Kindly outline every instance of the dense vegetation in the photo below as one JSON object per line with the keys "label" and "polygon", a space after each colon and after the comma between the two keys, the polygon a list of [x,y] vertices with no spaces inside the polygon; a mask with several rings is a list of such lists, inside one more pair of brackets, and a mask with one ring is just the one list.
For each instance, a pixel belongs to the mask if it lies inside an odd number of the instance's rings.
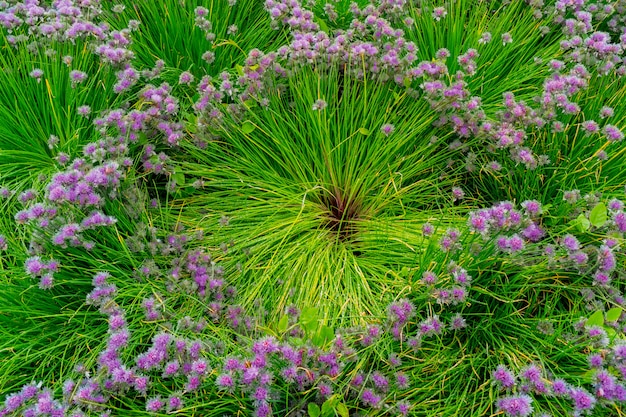
{"label": "dense vegetation", "polygon": [[0,312],[0,416],[127,416],[148,414],[290,416],[406,415],[425,416],[623,416],[626,399],[626,241],[624,122],[626,118],[626,1],[592,0],[379,0],[375,1],[225,0],[29,0],[0,2]]}

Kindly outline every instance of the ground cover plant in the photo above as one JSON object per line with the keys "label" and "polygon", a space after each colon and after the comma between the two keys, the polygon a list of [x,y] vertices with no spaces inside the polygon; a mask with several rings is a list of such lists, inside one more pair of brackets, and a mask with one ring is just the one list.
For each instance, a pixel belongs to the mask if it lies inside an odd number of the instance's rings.
{"label": "ground cover plant", "polygon": [[625,189],[626,2],[620,0],[434,1],[164,0],[158,1],[0,0],[0,398],[1,416],[171,415],[260,416],[623,416],[626,400]]}

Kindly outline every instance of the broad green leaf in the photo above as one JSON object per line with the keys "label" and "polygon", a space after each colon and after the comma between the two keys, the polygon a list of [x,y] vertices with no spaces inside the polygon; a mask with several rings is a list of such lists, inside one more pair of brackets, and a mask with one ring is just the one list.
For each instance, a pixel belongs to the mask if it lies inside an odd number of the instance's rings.
{"label": "broad green leaf", "polygon": [[576,225],[578,229],[580,232],[584,232],[588,231],[591,225],[590,221],[586,218],[584,214],[581,213],[577,218],[576,221]]}
{"label": "broad green leaf", "polygon": [[243,76],[244,74],[243,66],[236,64],[235,67],[236,71],[239,76]]}
{"label": "broad green leaf", "polygon": [[610,341],[613,341],[615,337],[617,334],[616,330],[610,327],[606,327],[604,328]]}
{"label": "broad green leaf", "polygon": [[335,415],[336,406],[339,401],[337,395],[333,395],[325,401],[322,405],[321,410],[322,417],[331,417]]}
{"label": "broad green leaf", "polygon": [[255,130],[256,127],[255,126],[252,122],[248,121],[244,121],[241,127],[241,130],[246,134],[248,134]]}
{"label": "broad green leaf", "polygon": [[288,323],[289,319],[287,315],[283,315],[279,321],[277,328],[278,331],[282,333],[284,333],[287,329],[288,327]]}
{"label": "broad green leaf", "polygon": [[334,331],[330,326],[322,325],[319,330],[319,331],[313,338],[313,342],[316,346],[321,347],[327,344],[331,340],[333,339],[335,335]]}
{"label": "broad green leaf", "polygon": [[362,127],[358,129],[358,132],[363,135],[369,135],[370,133],[370,131],[366,128]]}
{"label": "broad green leaf", "polygon": [[316,22],[319,26],[321,30],[327,33],[329,32],[329,30],[328,26],[324,20],[318,17],[316,17],[315,20]]}
{"label": "broad green leaf", "polygon": [[331,404],[331,399],[327,399],[322,405],[321,409],[321,413],[322,417],[330,417],[334,414],[333,410],[334,408],[332,402]]}
{"label": "broad green leaf", "polygon": [[589,318],[586,323],[587,326],[602,326],[604,322],[604,319],[603,312],[598,310],[593,313]]}
{"label": "broad green leaf", "polygon": [[318,326],[319,314],[319,310],[314,307],[309,307],[302,310],[300,317],[300,321],[301,325],[307,332],[312,333],[316,331]]}
{"label": "broad green leaf", "polygon": [[614,307],[616,308],[611,308],[606,314],[606,321],[611,322],[617,321],[620,317],[622,313],[622,309],[618,307]]}
{"label": "broad green leaf", "polygon": [[185,184],[185,175],[181,172],[174,172],[172,175],[172,179],[175,181],[178,186],[181,186]]}
{"label": "broad green leaf", "polygon": [[310,417],[319,417],[321,413],[320,408],[317,404],[313,403],[309,403],[308,406],[308,413]]}
{"label": "broad green leaf", "polygon": [[338,403],[335,409],[339,416],[344,417],[349,417],[349,414],[347,406],[343,403]]}
{"label": "broad green leaf", "polygon": [[594,207],[590,213],[589,218],[590,223],[595,227],[599,227],[603,226],[606,222],[608,218],[607,212],[607,208],[605,204],[601,202]]}
{"label": "broad green leaf", "polygon": [[542,211],[544,214],[548,212],[553,206],[552,204],[546,204],[542,206]]}

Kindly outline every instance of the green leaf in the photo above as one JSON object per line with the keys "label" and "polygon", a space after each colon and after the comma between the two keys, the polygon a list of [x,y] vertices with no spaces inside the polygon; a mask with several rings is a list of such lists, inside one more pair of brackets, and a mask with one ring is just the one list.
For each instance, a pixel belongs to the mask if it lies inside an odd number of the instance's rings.
{"label": "green leaf", "polygon": [[599,227],[603,226],[606,222],[608,218],[607,212],[607,208],[605,204],[601,202],[594,207],[590,213],[589,218],[590,223],[595,227]]}
{"label": "green leaf", "polygon": [[542,206],[542,211],[544,214],[548,212],[553,206],[552,204],[546,204]]}
{"label": "green leaf", "polygon": [[313,403],[309,403],[308,406],[308,413],[310,417],[319,417],[321,413],[320,408],[317,404]]}
{"label": "green leaf", "polygon": [[335,334],[334,329],[326,325],[322,325],[319,330],[319,332],[313,337],[313,342],[316,346],[321,347],[325,345],[334,338]]}
{"label": "green leaf", "polygon": [[370,131],[366,128],[362,127],[358,129],[358,132],[363,135],[369,135],[370,133]]}
{"label": "green leaf", "polygon": [[236,64],[235,67],[236,71],[239,76],[243,76],[244,74],[243,66],[239,65],[241,64]]}
{"label": "green leaf", "polygon": [[329,29],[328,26],[324,20],[316,16],[315,19],[316,22],[319,26],[321,30],[327,33],[329,33]]}
{"label": "green leaf", "polygon": [[309,307],[302,310],[300,317],[300,323],[303,328],[309,333],[313,333],[317,330],[319,317],[319,310],[314,307]]}
{"label": "green leaf", "polygon": [[322,404],[321,411],[322,417],[329,417],[333,415],[334,404],[331,403],[332,398],[327,400]]}
{"label": "green leaf", "polygon": [[616,336],[617,334],[616,330],[610,327],[606,327],[604,328],[610,341],[612,342]]}
{"label": "green leaf", "polygon": [[589,318],[586,323],[587,326],[602,326],[604,322],[604,319],[603,312],[598,310],[593,313]]}
{"label": "green leaf", "polygon": [[241,127],[241,130],[246,134],[248,134],[255,130],[256,127],[252,122],[248,121],[244,121]]}
{"label": "green leaf", "polygon": [[576,226],[580,232],[584,232],[588,231],[591,225],[590,221],[586,218],[584,214],[581,213],[577,218],[575,221]]}
{"label": "green leaf", "polygon": [[338,414],[342,417],[349,417],[349,414],[347,406],[343,403],[339,403],[336,407],[335,409]]}
{"label": "green leaf", "polygon": [[185,184],[185,175],[181,172],[174,172],[172,175],[172,179],[175,181],[178,186],[181,186]]}
{"label": "green leaf", "polygon": [[337,395],[333,395],[325,401],[322,405],[321,411],[322,415],[322,417],[331,417],[335,415],[335,411],[339,401],[339,399]]}
{"label": "green leaf", "polygon": [[287,315],[283,315],[279,321],[278,323],[277,330],[282,333],[283,333],[287,330],[288,326],[289,319]]}
{"label": "green leaf", "polygon": [[622,313],[622,309],[618,307],[614,307],[616,308],[611,308],[606,314],[606,321],[609,322],[613,322],[617,321],[620,317]]}

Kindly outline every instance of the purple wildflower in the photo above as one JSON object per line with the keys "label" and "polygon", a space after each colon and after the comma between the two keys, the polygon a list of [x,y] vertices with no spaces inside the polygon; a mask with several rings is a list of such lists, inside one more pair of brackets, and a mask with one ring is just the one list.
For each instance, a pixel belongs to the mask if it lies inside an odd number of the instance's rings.
{"label": "purple wildflower", "polygon": [[532,398],[527,395],[519,395],[515,396],[512,396],[501,398],[497,401],[497,406],[500,411],[504,412],[506,416],[511,417],[524,417],[528,416],[532,413],[533,409],[532,405]]}
{"label": "purple wildflower", "polygon": [[81,83],[87,79],[87,74],[84,72],[78,70],[74,70],[70,72],[70,79],[72,88],[74,88],[77,84]]}
{"label": "purple wildflower", "polygon": [[378,395],[374,393],[371,389],[365,389],[361,395],[361,401],[366,405],[371,407],[376,408],[380,407],[382,400],[382,398]]}
{"label": "purple wildflower", "polygon": [[39,82],[41,81],[41,77],[44,75],[43,70],[39,69],[40,68],[35,68],[29,73],[30,77],[34,78]]}
{"label": "purple wildflower", "polygon": [[159,398],[161,397],[150,398],[146,403],[146,411],[155,413],[160,411],[165,405],[165,403]]}
{"label": "purple wildflower", "polygon": [[612,117],[614,114],[614,109],[608,106],[603,106],[600,111],[599,116],[601,119]]}
{"label": "purple wildflower", "polygon": [[395,126],[391,124],[385,124],[381,127],[381,132],[386,136],[388,136],[395,131]]}
{"label": "purple wildflower", "polygon": [[589,393],[585,390],[581,388],[572,388],[569,393],[570,398],[572,399],[576,414],[579,415],[583,413],[588,413],[595,407],[596,399]]}
{"label": "purple wildflower", "polygon": [[313,111],[322,110],[326,108],[327,107],[327,103],[325,100],[319,99],[317,100],[316,100],[312,107],[312,109]]}
{"label": "purple wildflower", "polygon": [[229,374],[222,374],[217,377],[216,381],[216,385],[217,385],[219,389],[228,390],[230,390],[234,388],[234,381],[231,375]]}
{"label": "purple wildflower", "polygon": [[493,373],[492,377],[495,383],[505,389],[510,389],[514,386],[515,382],[515,378],[511,372],[503,365],[499,365]]}
{"label": "purple wildflower", "polygon": [[190,72],[186,71],[184,72],[182,72],[179,77],[179,84],[183,84],[186,85],[191,83],[194,81],[194,77]]}
{"label": "purple wildflower", "polygon": [[441,19],[446,17],[448,13],[445,7],[440,6],[433,8],[432,16],[436,21],[440,21]]}

